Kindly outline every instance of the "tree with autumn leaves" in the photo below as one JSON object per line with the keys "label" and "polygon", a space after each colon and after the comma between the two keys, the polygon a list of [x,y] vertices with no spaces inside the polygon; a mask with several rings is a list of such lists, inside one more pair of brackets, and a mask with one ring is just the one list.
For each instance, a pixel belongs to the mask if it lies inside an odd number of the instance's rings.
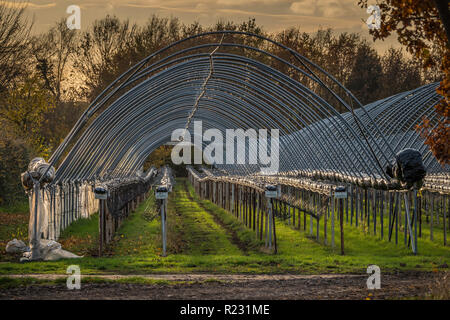
{"label": "tree with autumn leaves", "polygon": [[[421,134],[437,159],[443,165],[450,163],[450,110],[449,106],[450,98],[450,23],[449,4],[448,0],[383,0],[376,3],[381,9],[381,25],[379,29],[372,29],[370,32],[375,40],[379,39],[383,40],[396,32],[399,43],[405,46],[410,53],[422,62],[424,68],[426,69],[439,64],[443,73],[443,78],[437,90],[443,98],[435,107],[440,119],[436,125],[426,118],[416,128]],[[368,0],[359,0],[359,5],[365,9],[368,5]],[[441,53],[437,56],[430,53],[434,49]]]}

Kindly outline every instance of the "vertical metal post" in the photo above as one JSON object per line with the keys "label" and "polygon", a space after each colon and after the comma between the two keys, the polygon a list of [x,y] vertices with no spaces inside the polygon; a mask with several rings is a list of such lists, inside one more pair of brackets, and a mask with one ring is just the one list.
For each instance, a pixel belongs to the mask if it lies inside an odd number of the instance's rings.
{"label": "vertical metal post", "polygon": [[335,207],[334,209],[335,203],[335,199],[333,196],[332,200],[331,213],[331,246],[334,247],[335,245]]}
{"label": "vertical metal post", "polygon": [[273,214],[273,206],[272,199],[269,199],[268,207],[269,209],[268,215],[269,225],[269,249],[273,248],[272,247],[272,234],[273,222],[272,218]]}
{"label": "vertical metal post", "polygon": [[[310,213],[312,212],[314,206],[313,203],[313,194],[310,192],[309,191],[309,196],[310,200],[309,198],[310,202],[309,200],[310,206]],[[310,221],[310,236],[314,235],[313,234],[313,217],[311,214],[309,215]]]}
{"label": "vertical metal post", "polygon": [[33,230],[32,235],[30,240],[31,246],[31,260],[39,259],[40,255],[39,245],[40,239],[40,233],[39,212],[40,190],[40,185],[39,181],[34,181],[33,188],[33,196],[35,200],[34,201],[34,217]]}
{"label": "vertical metal post", "polygon": [[430,198],[429,199],[431,202],[430,222],[430,240],[433,241],[433,226],[434,220],[433,222],[434,210],[434,195],[432,194],[430,194]]}
{"label": "vertical metal post", "polygon": [[106,200],[102,199],[100,199],[99,202],[99,256],[102,256],[103,249],[104,243],[104,236],[105,232],[104,228],[105,212],[105,204]]}
{"label": "vertical metal post", "polygon": [[373,219],[374,235],[376,235],[376,218],[377,214],[378,200],[378,194],[377,190],[374,189],[373,192],[373,206],[372,204],[373,212]]}
{"label": "vertical metal post", "polygon": [[235,185],[233,184],[231,184],[231,212],[234,216],[235,210]]}
{"label": "vertical metal post", "polygon": [[[327,238],[327,219],[330,209],[330,202],[328,202],[327,208],[327,212],[325,212],[324,217],[324,243],[326,246],[328,241]],[[332,192],[330,192],[330,196],[329,201],[331,201],[332,197]]]}
{"label": "vertical metal post", "polygon": [[417,224],[418,220],[418,202],[417,191],[418,190],[414,189],[414,230],[414,241],[415,247],[414,245],[415,252],[413,253],[417,254],[418,250],[418,245],[417,247],[418,241],[418,228]]}
{"label": "vertical metal post", "polygon": [[353,204],[354,199],[353,194],[353,185],[350,185],[350,193],[349,197],[350,203],[350,224],[352,227],[353,223],[354,207],[354,202]]}
{"label": "vertical metal post", "polygon": [[267,248],[267,245],[270,249],[271,247],[271,235],[271,230],[272,218],[271,220],[272,214],[272,202],[270,198],[267,198],[267,216],[265,224],[266,234],[266,241],[265,243]]}
{"label": "vertical metal post", "polygon": [[407,193],[404,193],[405,209],[406,222],[407,226],[405,224],[405,235],[406,233],[406,227],[409,232],[410,237],[412,241],[412,250],[414,254],[417,254],[416,247],[416,237],[413,236],[412,228],[411,225],[409,205],[409,201]]}
{"label": "vertical metal post", "polygon": [[[448,245],[447,244],[447,227],[446,223],[447,217],[447,200],[445,195],[443,195],[443,218],[444,238],[444,246]],[[450,219],[449,220],[450,222]]]}
{"label": "vertical metal post", "polygon": [[[346,218],[346,222],[348,225],[349,219],[349,202],[350,198],[347,196],[346,200],[345,198]],[[348,191],[348,186],[346,188]]]}
{"label": "vertical metal post", "polygon": [[380,225],[381,239],[383,239],[384,235],[384,210],[385,192],[383,191],[381,191],[380,197],[381,195],[380,202],[381,200],[380,206],[381,204],[380,211]]}
{"label": "vertical metal post", "polygon": [[395,243],[398,244],[398,234],[399,220],[399,216],[401,211],[400,204],[400,195],[397,193],[394,194],[395,200],[395,209],[394,213],[395,217]]}
{"label": "vertical metal post", "polygon": [[340,199],[339,200],[339,206],[340,232],[341,251],[341,255],[344,255],[344,236],[343,217],[343,205],[344,200],[342,198]]}
{"label": "vertical metal post", "polygon": [[357,187],[355,194],[355,222],[355,226],[358,227],[359,211],[359,190]]}
{"label": "vertical metal post", "polygon": [[162,233],[162,237],[163,249],[162,256],[165,257],[166,255],[166,212],[167,200],[165,199],[163,199],[161,205],[161,217]]}

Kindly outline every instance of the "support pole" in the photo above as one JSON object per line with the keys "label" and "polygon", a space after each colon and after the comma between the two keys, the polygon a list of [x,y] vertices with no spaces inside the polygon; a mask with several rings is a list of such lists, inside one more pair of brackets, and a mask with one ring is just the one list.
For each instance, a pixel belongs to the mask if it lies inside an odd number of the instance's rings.
{"label": "support pole", "polygon": [[344,255],[344,236],[343,217],[343,205],[344,199],[340,198],[342,199],[339,199],[339,206],[340,232],[341,251],[341,255]]}
{"label": "support pole", "polygon": [[405,213],[407,221],[407,226],[405,226],[405,228],[407,227],[409,232],[410,237],[412,241],[412,250],[414,254],[417,254],[416,245],[416,237],[414,237],[412,230],[410,215],[409,201],[407,193],[404,193],[405,209]]}
{"label": "support pole", "polygon": [[[40,181],[34,181],[33,187],[34,207],[33,230],[32,235],[30,240],[31,244],[31,260],[36,260],[40,258],[39,241],[40,243],[40,227],[41,229],[39,212],[40,194]],[[444,223],[445,225],[445,220]]]}
{"label": "support pole", "polygon": [[272,209],[273,211],[272,205],[272,201],[269,197],[268,199],[268,241],[269,249],[273,248],[272,247],[272,229],[273,223],[272,216],[273,214]]}
{"label": "support pole", "polygon": [[[338,201],[338,213],[340,228],[340,239],[341,255],[344,255],[344,225],[343,227],[344,219],[344,199],[348,199],[348,197],[347,190],[345,186],[339,186],[335,188],[334,197],[335,198],[332,198],[333,203],[336,198]],[[334,248],[334,209],[333,207],[332,218],[332,244]]]}
{"label": "support pole", "polygon": [[332,198],[331,215],[331,246],[334,247],[335,247],[335,207],[334,209],[335,202],[335,198]]}
{"label": "support pole", "polygon": [[100,199],[99,202],[99,256],[103,256],[102,255],[104,244],[105,231],[104,228],[105,214],[105,210],[106,200],[102,199]]}
{"label": "support pole", "polygon": [[162,199],[161,208],[161,217],[162,235],[162,239],[163,249],[162,256],[165,257],[167,256],[166,251],[166,213],[167,203],[167,199]]}

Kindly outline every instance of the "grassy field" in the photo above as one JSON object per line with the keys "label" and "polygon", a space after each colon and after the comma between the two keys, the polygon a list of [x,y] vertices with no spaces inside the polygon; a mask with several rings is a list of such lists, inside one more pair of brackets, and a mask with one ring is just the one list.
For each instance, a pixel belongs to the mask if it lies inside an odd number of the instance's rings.
{"label": "grassy field", "polygon": [[[367,266],[373,264],[380,266],[382,272],[392,272],[400,270],[415,270],[428,271],[447,270],[450,263],[450,248],[423,239],[419,240],[419,255],[415,256],[402,243],[396,244],[380,240],[378,236],[364,235],[364,231],[345,225],[346,256],[339,255],[339,231],[336,232],[336,248],[325,246],[309,237],[307,232],[300,231],[280,220],[276,221],[278,248],[278,255],[267,253],[262,250],[262,243],[255,239],[254,233],[242,225],[234,216],[206,200],[200,200],[185,179],[177,179],[177,183],[169,198],[168,215],[168,257],[161,257],[161,244],[160,221],[153,196],[149,197],[123,224],[104,257],[95,257],[96,240],[98,235],[98,217],[94,216],[88,220],[79,220],[66,229],[61,239],[65,249],[86,256],[82,259],[53,262],[34,262],[23,264],[2,257],[0,264],[0,274],[53,273],[64,274],[68,265],[79,264],[83,274],[116,274],[189,273],[193,272],[214,273],[285,273],[306,274],[329,273],[354,273],[365,274]],[[0,233],[2,242],[7,237],[11,238],[11,229],[2,224]]]}

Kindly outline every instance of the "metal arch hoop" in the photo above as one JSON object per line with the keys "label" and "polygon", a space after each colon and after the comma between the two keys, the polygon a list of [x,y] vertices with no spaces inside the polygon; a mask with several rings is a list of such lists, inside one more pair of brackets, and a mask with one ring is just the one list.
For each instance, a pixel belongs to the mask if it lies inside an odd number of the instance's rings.
{"label": "metal arch hoop", "polygon": [[[353,179],[390,182],[382,168],[400,148],[415,146],[423,153],[428,154],[422,139],[412,133],[415,125],[420,118],[415,109],[421,106],[420,115],[432,116],[432,109],[439,99],[434,90],[436,85],[430,85],[370,104],[363,108],[359,101],[333,77],[305,57],[277,42],[262,36],[244,32],[220,31],[195,35],[178,41],[154,53],[141,61],[120,76],[94,100],[50,159],[52,166],[58,162],[71,143],[76,142],[59,167],[56,180],[89,179],[100,176],[107,170],[121,177],[132,175],[149,153],[166,141],[167,137],[164,133],[178,128],[195,100],[204,78],[210,71],[208,53],[193,53],[198,50],[217,46],[241,50],[250,50],[274,60],[306,77],[318,86],[310,87],[270,66],[253,59],[235,54],[214,52],[214,75],[206,89],[207,98],[201,101],[194,116],[207,122],[206,126],[219,128],[278,127],[282,133],[281,141],[285,149],[280,156],[281,170],[288,172],[307,172],[310,176],[321,170],[326,176],[331,172],[336,176],[349,176]],[[300,63],[301,67],[261,49],[238,43],[207,43],[170,51],[189,40],[215,35],[236,35],[263,40],[288,52]],[[334,101],[340,103],[348,112],[341,114],[330,104],[330,98],[319,96],[317,87],[330,93]],[[321,77],[335,85],[344,92],[344,98],[340,96],[327,85]],[[427,167],[438,170],[437,161],[429,155],[426,160]],[[317,154],[311,157],[311,146],[306,144],[313,142]],[[398,111],[409,105],[407,117]],[[254,173],[254,168],[244,167],[245,174]],[[158,56],[162,58],[146,66],[152,60]],[[362,107],[354,112],[353,104]],[[111,101],[117,93],[123,93],[115,100]],[[212,118],[220,114],[220,122]],[[399,133],[398,126],[403,126],[404,131]],[[95,114],[106,107],[95,119]],[[81,134],[78,140],[74,141],[77,134]]]}

